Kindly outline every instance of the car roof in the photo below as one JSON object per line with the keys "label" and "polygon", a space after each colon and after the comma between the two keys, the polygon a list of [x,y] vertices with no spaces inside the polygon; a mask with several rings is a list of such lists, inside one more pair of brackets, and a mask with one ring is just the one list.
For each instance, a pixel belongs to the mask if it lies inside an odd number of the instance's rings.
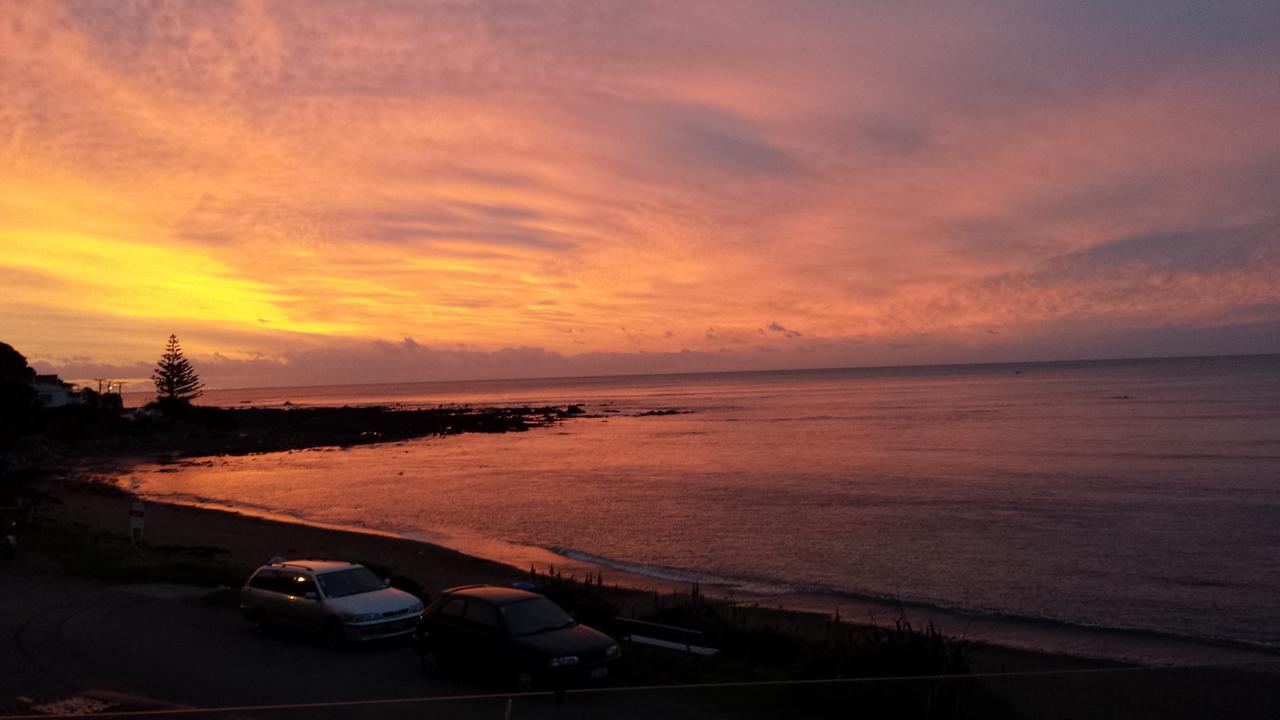
{"label": "car roof", "polygon": [[285,560],[270,562],[266,567],[301,570],[319,574],[335,571],[349,569],[362,566],[357,564],[343,561],[325,560]]}
{"label": "car roof", "polygon": [[444,590],[442,595],[461,596],[482,599],[491,603],[501,605],[544,597],[536,593],[512,587],[477,585],[470,585],[451,588]]}

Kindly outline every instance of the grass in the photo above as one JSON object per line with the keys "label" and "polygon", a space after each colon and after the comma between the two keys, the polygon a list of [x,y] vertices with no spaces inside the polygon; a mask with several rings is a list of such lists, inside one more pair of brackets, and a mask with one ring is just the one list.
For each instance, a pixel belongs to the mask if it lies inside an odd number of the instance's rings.
{"label": "grass", "polygon": [[67,573],[109,582],[128,583],[158,582],[184,584],[213,588],[222,586],[239,587],[252,569],[234,566],[221,558],[225,551],[212,547],[150,546],[144,542],[136,546],[121,536],[92,530],[84,526],[46,523],[25,526],[22,539],[24,551],[42,554]]}

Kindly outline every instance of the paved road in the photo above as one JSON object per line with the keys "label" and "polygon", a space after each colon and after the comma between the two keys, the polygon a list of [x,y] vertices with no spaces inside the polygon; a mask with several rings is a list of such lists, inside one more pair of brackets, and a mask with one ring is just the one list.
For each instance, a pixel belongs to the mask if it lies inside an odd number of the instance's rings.
{"label": "paved road", "polygon": [[397,699],[492,694],[501,689],[467,678],[425,678],[408,644],[396,643],[335,653],[302,636],[252,634],[233,606],[208,603],[201,592],[165,586],[110,586],[61,576],[0,574],[0,632],[14,641],[0,648],[0,713],[32,712],[37,705],[84,697],[114,702],[117,708],[175,709],[174,719],[190,708],[387,700],[385,704],[186,715],[193,718],[212,717],[356,720],[362,718],[436,717],[489,718],[556,717],[736,717],[773,715],[734,692],[619,693],[568,697],[562,706],[549,696],[502,698],[396,703]]}
{"label": "paved road", "polygon": [[[208,603],[203,592],[169,586],[112,586],[64,576],[14,573],[0,568],[0,689],[0,715],[35,712],[39,706],[59,702],[111,702],[118,709],[164,709],[160,720],[187,718],[278,720],[374,720],[438,718],[692,718],[847,717],[859,708],[848,688],[763,688],[624,690],[598,694],[570,694],[561,706],[548,696],[456,699],[460,695],[491,695],[501,690],[470,678],[424,678],[407,643],[391,644],[336,653],[303,636],[256,636],[231,605]],[[1171,671],[1015,679],[999,686],[1031,717],[1202,717],[1211,715],[1225,717],[1280,717],[1280,696],[1272,676]],[[205,714],[191,710],[298,703],[358,703],[325,707],[250,709]],[[903,688],[908,696],[919,697],[914,685]],[[927,693],[936,687],[930,682],[919,689]]]}

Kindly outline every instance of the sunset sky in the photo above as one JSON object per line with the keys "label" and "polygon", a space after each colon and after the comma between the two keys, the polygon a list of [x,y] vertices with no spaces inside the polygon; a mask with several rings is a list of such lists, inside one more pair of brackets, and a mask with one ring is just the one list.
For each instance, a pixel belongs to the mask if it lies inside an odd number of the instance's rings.
{"label": "sunset sky", "polygon": [[73,379],[146,377],[172,331],[210,387],[1074,358],[1280,352],[1280,2],[512,2],[13,2],[0,3],[0,332],[41,371]]}

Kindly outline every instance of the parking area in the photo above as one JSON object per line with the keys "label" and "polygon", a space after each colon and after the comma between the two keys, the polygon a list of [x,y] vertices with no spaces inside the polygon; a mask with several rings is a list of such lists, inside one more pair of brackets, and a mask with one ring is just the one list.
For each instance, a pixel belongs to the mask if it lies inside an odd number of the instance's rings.
{"label": "parking area", "polygon": [[[467,676],[424,677],[410,645],[399,640],[334,652],[309,637],[286,634],[255,635],[230,601],[210,600],[206,590],[168,585],[108,585],[61,575],[6,575],[0,599],[0,631],[13,640],[0,649],[0,714],[36,714],[59,710],[172,710],[175,717],[297,718],[502,717],[654,717],[742,717],[745,711],[726,693],[671,694],[621,692],[570,696],[563,705],[548,695],[514,698],[476,698],[503,690]],[[332,707],[249,709],[214,715],[190,713],[200,708],[280,706],[334,703]],[[403,699],[460,697],[467,699],[399,703]]]}
{"label": "parking area", "polygon": [[5,660],[15,671],[3,673],[4,709],[11,712],[23,697],[42,703],[66,694],[98,690],[168,703],[197,706],[276,703],[406,697],[478,690],[422,676],[409,648],[403,642],[382,644],[335,654],[304,636],[253,634],[230,603],[208,601],[206,592],[169,586],[109,586],[51,576],[20,577],[3,599],[5,628],[14,640]]}

